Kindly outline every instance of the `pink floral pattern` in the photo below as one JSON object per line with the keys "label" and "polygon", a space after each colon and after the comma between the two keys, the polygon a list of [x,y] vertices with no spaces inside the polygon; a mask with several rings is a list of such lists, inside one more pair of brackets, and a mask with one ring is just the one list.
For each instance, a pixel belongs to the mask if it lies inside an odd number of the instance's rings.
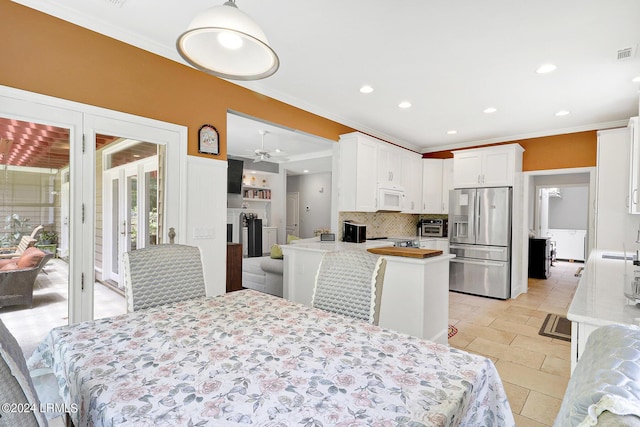
{"label": "pink floral pattern", "polygon": [[61,393],[67,404],[76,403],[81,410],[71,418],[76,426],[154,425],[175,426],[249,425],[271,427],[298,426],[310,427],[331,426],[511,426],[515,424],[501,381],[493,363],[486,358],[314,309],[250,290],[209,298],[194,299],[115,317],[53,329],[30,359],[31,368],[51,366],[58,379]]}

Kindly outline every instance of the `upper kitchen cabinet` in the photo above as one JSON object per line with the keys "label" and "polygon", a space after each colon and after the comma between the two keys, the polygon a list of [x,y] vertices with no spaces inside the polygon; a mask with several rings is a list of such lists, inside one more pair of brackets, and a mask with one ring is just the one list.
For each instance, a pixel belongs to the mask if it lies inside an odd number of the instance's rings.
{"label": "upper kitchen cabinet", "polygon": [[629,122],[628,127],[630,138],[630,156],[629,179],[629,213],[634,214],[640,214],[640,140],[639,117],[632,117]]}
{"label": "upper kitchen cabinet", "polygon": [[422,200],[423,204],[422,209],[422,213],[431,213],[435,214],[444,213],[443,200],[442,201],[443,191],[443,159],[423,159],[422,189]]}
{"label": "upper kitchen cabinet", "polygon": [[422,202],[423,183],[421,178],[423,171],[423,160],[420,154],[404,150],[401,160],[402,176],[402,180],[401,184],[405,191],[404,209],[401,211],[405,213],[418,214],[422,212],[421,208]]}
{"label": "upper kitchen cabinet", "polygon": [[447,214],[449,207],[449,192],[452,188],[453,159],[423,159],[422,192],[422,200],[423,204],[421,213],[430,214]]}
{"label": "upper kitchen cabinet", "polygon": [[359,133],[342,134],[336,148],[339,154],[338,207],[339,211],[373,212],[377,210],[376,202],[377,190],[377,177],[376,170],[378,151],[378,141]]}
{"label": "upper kitchen cabinet", "polygon": [[380,186],[386,188],[400,188],[402,183],[402,160],[405,150],[384,142],[378,142],[377,167],[377,180]]}
{"label": "upper kitchen cabinet", "polygon": [[518,144],[508,144],[491,147],[454,151],[453,170],[453,188],[469,188],[486,187],[513,186],[516,172],[522,172],[522,158],[523,148]]}

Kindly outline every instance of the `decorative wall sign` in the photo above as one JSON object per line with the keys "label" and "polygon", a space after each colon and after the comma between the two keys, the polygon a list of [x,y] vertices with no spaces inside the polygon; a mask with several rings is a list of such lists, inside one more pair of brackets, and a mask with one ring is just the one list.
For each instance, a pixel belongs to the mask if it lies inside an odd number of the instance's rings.
{"label": "decorative wall sign", "polygon": [[198,136],[199,134],[199,143],[198,152],[201,153],[212,154],[219,155],[219,136],[218,132],[214,126],[207,124],[200,126]]}

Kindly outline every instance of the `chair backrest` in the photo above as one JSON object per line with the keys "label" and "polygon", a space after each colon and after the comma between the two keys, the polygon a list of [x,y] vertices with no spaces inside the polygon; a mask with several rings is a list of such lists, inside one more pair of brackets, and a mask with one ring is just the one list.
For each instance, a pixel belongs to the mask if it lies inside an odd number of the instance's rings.
{"label": "chair backrest", "polygon": [[325,253],[322,259],[316,275],[314,291],[312,299],[312,306],[318,308],[362,320],[374,324],[378,324],[383,281],[386,264],[386,260],[380,256],[372,254],[364,250],[353,249]]}
{"label": "chair backrest", "polygon": [[18,255],[22,254],[26,249],[35,245],[36,242],[37,241],[29,236],[22,236],[15,253]]}
{"label": "chair backrest", "polygon": [[32,239],[37,240],[37,236],[39,232],[43,230],[44,226],[42,225],[38,225],[40,226],[35,227],[30,236],[29,235],[30,239]]}
{"label": "chair backrest", "polygon": [[[39,409],[40,403],[22,352],[15,338],[0,319],[0,402],[4,403],[27,404]],[[0,425],[7,426],[30,426],[38,427],[49,426],[46,417],[38,410],[33,411],[2,411]]]}
{"label": "chair backrest", "polygon": [[198,247],[174,244],[161,244],[124,253],[125,285],[125,293],[129,312],[173,302],[205,296],[206,294],[200,249]]}

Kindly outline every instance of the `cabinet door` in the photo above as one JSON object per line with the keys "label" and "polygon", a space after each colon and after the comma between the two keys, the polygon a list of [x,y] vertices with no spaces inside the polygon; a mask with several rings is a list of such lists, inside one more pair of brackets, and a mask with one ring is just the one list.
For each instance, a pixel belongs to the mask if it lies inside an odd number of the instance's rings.
{"label": "cabinet door", "polygon": [[375,177],[375,166],[377,163],[377,151],[378,145],[375,141],[359,138],[357,144],[356,171],[356,211],[363,212],[376,212],[377,185]]}
{"label": "cabinet door", "polygon": [[402,186],[405,191],[405,195],[404,208],[403,212],[408,213],[420,213],[422,205],[422,184],[423,160],[420,155],[411,152],[403,153],[402,160]]}
{"label": "cabinet door", "polygon": [[443,172],[443,159],[423,159],[423,173],[422,177],[423,195],[422,213],[438,214],[443,212],[442,196],[443,196],[442,178]]}
{"label": "cabinet door", "polygon": [[630,119],[628,126],[630,137],[630,160],[629,199],[629,213],[634,214],[640,214],[640,144],[639,119],[637,116]]}
{"label": "cabinet door", "polygon": [[272,246],[277,243],[277,228],[263,228],[263,253],[270,253]]}
{"label": "cabinet door", "polygon": [[473,152],[454,153],[453,168],[453,184],[454,188],[475,188],[481,185],[482,163],[481,153],[478,150]]}
{"label": "cabinet door", "polygon": [[503,151],[494,150],[483,152],[482,169],[481,186],[512,186],[513,184],[515,171],[513,150],[505,150]]}
{"label": "cabinet door", "polygon": [[442,186],[442,201],[443,209],[442,213],[448,213],[449,209],[449,191],[453,189],[453,158],[443,160]]}
{"label": "cabinet door", "polygon": [[377,168],[378,184],[387,188],[395,188],[400,186],[402,179],[401,167],[402,150],[386,143],[380,142],[378,145],[378,159]]}

